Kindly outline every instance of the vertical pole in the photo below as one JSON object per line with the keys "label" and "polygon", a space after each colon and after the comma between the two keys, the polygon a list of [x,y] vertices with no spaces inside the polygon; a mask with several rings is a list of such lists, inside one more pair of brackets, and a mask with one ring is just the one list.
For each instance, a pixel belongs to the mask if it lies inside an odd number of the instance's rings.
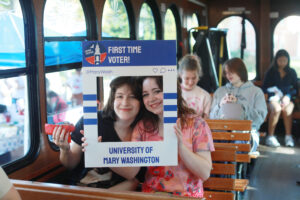
{"label": "vertical pole", "polygon": [[224,52],[224,37],[222,34],[220,41],[220,48],[219,63],[219,87],[223,86],[222,85],[222,65],[221,61],[223,60]]}

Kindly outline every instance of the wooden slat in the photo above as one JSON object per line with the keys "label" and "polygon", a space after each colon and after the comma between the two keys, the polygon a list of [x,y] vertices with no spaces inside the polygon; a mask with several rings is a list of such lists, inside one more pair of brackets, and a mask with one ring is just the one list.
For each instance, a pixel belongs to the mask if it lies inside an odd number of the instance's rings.
{"label": "wooden slat", "polygon": [[225,178],[211,177],[203,183],[203,187],[207,189],[213,190],[230,191],[235,191],[244,192],[246,189],[249,183],[249,180],[247,179],[237,179]]}
{"label": "wooden slat", "polygon": [[23,200],[43,199],[52,200],[64,200],[68,199],[77,200],[102,200],[121,200],[120,198],[106,197],[97,196],[97,195],[80,194],[64,192],[49,191],[45,190],[28,188],[22,188],[16,187],[22,199]]}
{"label": "wooden slat", "polygon": [[233,149],[237,151],[245,152],[249,152],[251,149],[251,145],[249,144],[243,144],[227,143],[214,143],[215,149],[218,150],[228,150]]}
{"label": "wooden slat", "polygon": [[217,174],[221,175],[219,174],[228,175],[235,175],[236,169],[236,165],[234,164],[229,164],[217,163],[213,163],[212,165],[212,169],[211,174]]}
{"label": "wooden slat", "polygon": [[211,156],[213,161],[224,161],[235,162],[236,160],[236,155],[235,151],[229,150],[217,150],[213,152],[211,152]]}
{"label": "wooden slat", "polygon": [[234,145],[236,144],[232,143],[218,143],[214,141],[214,144],[215,150],[228,150],[237,151],[238,147]]}
{"label": "wooden slat", "polygon": [[[182,197],[174,196],[170,194],[166,193],[166,195],[153,194],[149,193],[136,192],[126,191],[114,191],[107,189],[96,188],[76,186],[72,186],[59,184],[45,183],[28,181],[14,180],[11,179],[12,182],[17,189],[20,192],[22,199],[49,199],[51,200],[58,199],[56,200],[73,199],[83,200],[85,196],[88,199],[95,197],[94,199],[108,199],[117,200],[121,199],[128,200],[174,200],[190,199],[186,197]],[[22,194],[25,194],[26,198],[23,198]]]}
{"label": "wooden slat", "polygon": [[246,189],[249,183],[249,180],[245,179],[236,179],[235,182],[235,190],[240,192],[244,192]]}
{"label": "wooden slat", "polygon": [[243,162],[250,163],[251,159],[250,155],[248,154],[237,154],[236,157],[236,162]]}
{"label": "wooden slat", "polygon": [[224,132],[212,132],[213,141],[214,140],[225,140],[234,141],[238,140],[243,141],[250,141],[251,135],[250,133],[240,133]]}
{"label": "wooden slat", "polygon": [[230,130],[243,131],[247,131],[251,130],[251,120],[219,120],[207,119],[206,121],[211,129],[214,130]]}
{"label": "wooden slat", "polygon": [[210,177],[210,178],[203,183],[203,187],[207,189],[216,190],[221,190],[230,191],[234,190],[235,184],[235,179],[227,178]]}
{"label": "wooden slat", "polygon": [[224,192],[208,191],[204,191],[204,198],[207,200],[234,200],[235,198],[235,197],[234,193],[228,192]]}

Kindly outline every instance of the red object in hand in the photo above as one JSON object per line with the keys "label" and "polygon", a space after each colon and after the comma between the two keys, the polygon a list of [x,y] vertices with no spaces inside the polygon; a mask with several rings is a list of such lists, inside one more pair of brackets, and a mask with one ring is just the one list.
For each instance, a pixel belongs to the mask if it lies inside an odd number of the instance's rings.
{"label": "red object in hand", "polygon": [[[73,132],[75,129],[74,125],[70,124],[61,124],[63,125],[55,124],[45,124],[45,133],[48,135],[52,135],[53,132],[55,127],[58,126],[62,126],[62,128],[66,130],[68,132]],[[68,142],[69,143],[71,143],[71,136],[69,133]]]}

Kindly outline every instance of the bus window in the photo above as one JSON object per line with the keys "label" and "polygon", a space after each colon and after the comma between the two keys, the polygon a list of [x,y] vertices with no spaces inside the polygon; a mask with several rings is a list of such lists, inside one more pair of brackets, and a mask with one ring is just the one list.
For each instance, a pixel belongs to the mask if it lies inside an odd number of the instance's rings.
{"label": "bus window", "polygon": [[177,32],[175,18],[172,11],[170,10],[172,9],[167,9],[167,11],[165,17],[164,27],[166,27],[167,27],[167,29],[165,28],[164,33],[164,39],[167,40],[177,40]]}
{"label": "bus window", "polygon": [[155,40],[156,38],[156,29],[154,20],[153,13],[150,7],[147,3],[143,3],[142,7],[141,8],[139,22],[139,39],[142,40]]}
{"label": "bus window", "polygon": [[69,122],[75,125],[82,115],[83,115],[82,110],[82,81],[81,68],[64,71],[49,73],[46,74],[46,82],[47,104],[47,123],[54,124],[62,122]]}
{"label": "bus window", "polygon": [[7,1],[7,3],[0,3],[0,25],[1,29],[0,38],[0,70],[10,69],[17,68],[26,68],[25,57],[25,50],[24,31],[24,27],[22,11],[18,2],[14,3],[14,1]]}
{"label": "bus window", "polygon": [[82,6],[79,0],[52,0],[46,2],[44,14],[44,28],[45,44],[44,48],[45,58],[45,66],[53,66],[71,63],[80,62],[82,61],[82,54],[81,41],[85,39],[87,34],[86,31],[86,24],[83,11]]}
{"label": "bus window", "polygon": [[[4,165],[20,159],[27,155],[29,151],[31,143],[29,115],[28,109],[29,105],[28,98],[27,81],[28,73],[26,70],[25,43],[24,26],[23,16],[19,1],[9,0],[4,2],[0,2],[0,25],[1,29],[0,38],[0,165]],[[9,75],[6,74],[5,70],[10,70]]]}
{"label": "bus window", "polygon": [[102,37],[126,38],[130,38],[129,29],[129,22],[127,13],[126,8],[122,0],[106,0],[104,5],[102,21]]}
{"label": "bus window", "polygon": [[283,49],[287,50],[290,56],[290,66],[294,68],[296,70],[298,77],[300,73],[300,49],[299,45],[300,41],[300,16],[290,16],[281,20],[276,26],[274,32],[273,39],[274,47],[273,52],[276,53],[279,49]]}
{"label": "bus window", "polygon": [[21,158],[27,154],[30,146],[29,123],[27,91],[27,81],[26,76],[21,76],[17,77],[3,79],[0,79],[0,165],[1,165],[17,160]]}
{"label": "bus window", "polygon": [[[241,55],[242,25],[242,17],[238,16],[231,16],[224,19],[219,23],[217,27],[223,29],[228,29],[227,36],[227,42],[229,50],[231,57],[240,57]],[[256,34],[253,25],[246,18],[245,23],[246,46],[244,50],[244,57],[243,59],[246,65],[248,73],[248,76],[249,80],[253,80],[257,76],[256,71]]]}
{"label": "bus window", "polygon": [[[83,115],[82,110],[82,80],[81,71],[82,51],[81,42],[87,40],[87,25],[83,7],[80,0],[54,0],[50,1],[47,1],[45,6],[44,15],[45,50],[45,59],[46,73],[45,77],[47,114],[47,123],[54,124],[68,122],[75,125],[79,118]],[[51,145],[52,147],[56,149],[55,145]],[[51,136],[49,136],[50,142],[51,140]]]}

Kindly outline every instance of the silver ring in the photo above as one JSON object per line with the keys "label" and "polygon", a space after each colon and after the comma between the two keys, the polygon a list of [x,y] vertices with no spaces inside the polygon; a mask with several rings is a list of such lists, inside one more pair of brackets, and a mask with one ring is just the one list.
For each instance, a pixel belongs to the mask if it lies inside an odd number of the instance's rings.
{"label": "silver ring", "polygon": [[58,141],[61,142],[65,142],[62,140]]}

